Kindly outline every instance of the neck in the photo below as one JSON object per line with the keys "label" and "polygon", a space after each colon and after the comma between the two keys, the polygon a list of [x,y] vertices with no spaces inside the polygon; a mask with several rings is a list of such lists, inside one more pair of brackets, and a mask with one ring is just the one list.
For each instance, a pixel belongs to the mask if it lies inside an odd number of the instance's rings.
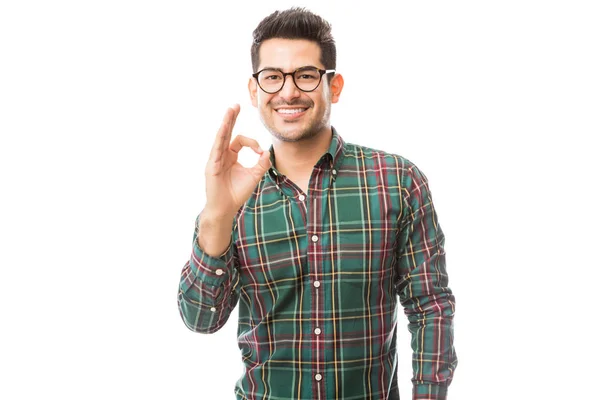
{"label": "neck", "polygon": [[332,133],[332,128],[328,126],[315,136],[311,138],[294,142],[287,142],[274,138],[273,145],[276,157],[276,166],[279,171],[286,176],[291,178],[306,177],[311,175],[314,166],[317,162],[328,149],[331,143]]}

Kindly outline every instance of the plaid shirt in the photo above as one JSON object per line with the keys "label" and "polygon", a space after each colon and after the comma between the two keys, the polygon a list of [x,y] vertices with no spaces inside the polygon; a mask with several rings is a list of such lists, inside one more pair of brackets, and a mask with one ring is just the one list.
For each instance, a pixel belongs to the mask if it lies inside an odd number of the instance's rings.
{"label": "plaid shirt", "polygon": [[[310,178],[308,195],[273,167],[269,169],[232,222],[232,242],[220,258],[208,256],[198,246],[195,231],[191,258],[183,267],[178,296],[179,311],[188,328],[201,333],[213,333],[221,328],[239,302],[238,341],[246,371],[235,385],[236,399],[389,399],[398,400],[396,335],[399,301],[408,317],[413,353],[413,399],[444,399],[457,364],[453,343],[454,296],[449,288],[445,265],[444,236],[439,225],[426,178],[416,166],[403,157],[357,145],[346,143],[333,128],[330,148],[316,164]],[[274,150],[271,145],[271,163],[275,166]]]}

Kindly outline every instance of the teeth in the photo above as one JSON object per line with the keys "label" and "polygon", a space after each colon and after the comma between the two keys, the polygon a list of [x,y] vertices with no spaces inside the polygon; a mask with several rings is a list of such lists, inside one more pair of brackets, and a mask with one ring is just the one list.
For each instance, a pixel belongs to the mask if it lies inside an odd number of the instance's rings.
{"label": "teeth", "polygon": [[304,111],[304,109],[280,109],[276,112],[287,114],[290,114],[299,113]]}

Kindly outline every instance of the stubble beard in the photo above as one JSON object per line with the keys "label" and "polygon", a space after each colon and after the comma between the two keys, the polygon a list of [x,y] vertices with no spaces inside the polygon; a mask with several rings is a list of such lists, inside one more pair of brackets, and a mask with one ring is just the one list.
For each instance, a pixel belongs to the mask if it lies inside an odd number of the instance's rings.
{"label": "stubble beard", "polygon": [[[316,137],[328,125],[331,107],[327,103],[323,117],[319,120],[315,120],[310,122],[309,126],[302,130],[302,131],[291,137],[284,134],[286,133],[276,129],[274,123],[270,124],[267,122],[262,113],[260,113],[261,121],[267,130],[277,139],[283,142],[289,142],[287,143],[297,142],[310,139]],[[292,103],[291,105],[300,105],[305,107],[308,105],[304,103]],[[311,103],[309,110],[313,105]]]}

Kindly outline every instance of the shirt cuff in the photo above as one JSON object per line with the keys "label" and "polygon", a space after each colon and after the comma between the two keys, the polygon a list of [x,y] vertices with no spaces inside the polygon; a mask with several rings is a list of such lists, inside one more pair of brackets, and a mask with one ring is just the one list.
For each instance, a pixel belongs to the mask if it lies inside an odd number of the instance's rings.
{"label": "shirt cuff", "polygon": [[192,261],[190,265],[194,277],[205,285],[216,286],[220,286],[230,278],[231,272],[228,268],[233,268],[233,264],[232,260],[233,256],[233,242],[230,241],[229,245],[219,258],[211,256],[204,252],[199,246],[196,239],[194,240],[192,256]]}
{"label": "shirt cuff", "polygon": [[413,384],[413,400],[446,400],[447,396],[447,386],[438,385],[432,384]]}

